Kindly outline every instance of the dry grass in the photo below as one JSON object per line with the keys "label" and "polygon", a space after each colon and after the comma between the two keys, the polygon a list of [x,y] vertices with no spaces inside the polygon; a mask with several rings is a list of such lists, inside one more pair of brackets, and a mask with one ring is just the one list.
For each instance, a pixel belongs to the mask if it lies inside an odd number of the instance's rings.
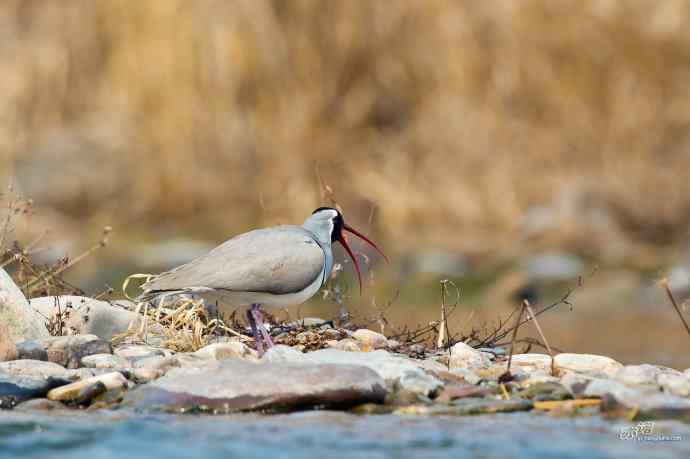
{"label": "dry grass", "polygon": [[0,55],[0,170],[17,173],[27,194],[69,216],[125,225],[191,221],[216,235],[238,232],[252,225],[301,220],[320,199],[313,165],[340,194],[348,215],[361,221],[377,206],[376,230],[394,242],[499,250],[512,243],[524,210],[570,193],[580,206],[607,206],[628,235],[644,242],[672,242],[690,223],[690,195],[684,190],[690,163],[690,94],[686,89],[690,68],[690,4],[684,1],[524,0],[488,2],[248,1],[117,0],[32,2],[8,0],[0,4],[0,24],[4,32]]}

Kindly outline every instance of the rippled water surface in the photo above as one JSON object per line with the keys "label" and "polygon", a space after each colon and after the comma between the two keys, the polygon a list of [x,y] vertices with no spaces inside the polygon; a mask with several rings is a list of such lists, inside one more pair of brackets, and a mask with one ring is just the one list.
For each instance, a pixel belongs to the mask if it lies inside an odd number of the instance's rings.
{"label": "rippled water surface", "polygon": [[524,413],[470,417],[433,417],[363,416],[332,412],[309,412],[272,416],[248,415],[222,416],[200,416],[146,415],[121,412],[91,414],[75,413],[53,415],[0,412],[0,457],[25,458],[64,458],[87,457],[96,459],[121,457],[132,458],[166,457],[175,458],[241,457],[246,458],[465,458],[621,458],[642,457],[649,458],[690,457],[690,427],[676,422],[655,424],[656,433],[681,437],[680,441],[635,441],[618,439],[618,432],[627,424],[606,422],[596,418],[558,418]]}

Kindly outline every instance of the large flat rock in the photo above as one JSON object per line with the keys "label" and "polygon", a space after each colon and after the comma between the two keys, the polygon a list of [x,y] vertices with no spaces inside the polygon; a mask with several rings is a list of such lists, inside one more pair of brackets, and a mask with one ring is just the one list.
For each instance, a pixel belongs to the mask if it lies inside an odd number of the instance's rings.
{"label": "large flat rock", "polygon": [[203,366],[171,369],[164,377],[127,393],[124,403],[138,408],[182,412],[194,411],[229,412],[263,410],[280,411],[307,408],[337,406],[349,406],[362,403],[382,403],[386,394],[385,381],[371,370],[360,366],[279,362],[256,364],[237,359],[209,362]]}
{"label": "large flat rock", "polygon": [[361,366],[371,369],[387,382],[389,386],[402,389],[422,395],[429,396],[440,390],[443,384],[435,377],[426,373],[417,362],[405,357],[393,355],[383,349],[370,352],[349,352],[336,349],[324,349],[304,354],[284,346],[276,346],[268,351],[261,360],[270,362],[281,361],[300,362],[318,364],[353,365]]}

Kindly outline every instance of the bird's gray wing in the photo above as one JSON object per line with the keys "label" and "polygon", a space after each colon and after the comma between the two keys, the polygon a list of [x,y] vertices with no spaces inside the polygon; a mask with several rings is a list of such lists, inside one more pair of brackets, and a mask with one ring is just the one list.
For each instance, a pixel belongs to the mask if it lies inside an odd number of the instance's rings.
{"label": "bird's gray wing", "polygon": [[322,275],[325,259],[322,248],[318,245],[309,232],[298,226],[281,226],[257,230],[236,236],[204,255],[172,270],[161,274],[142,286],[147,292],[172,291],[195,287],[202,287],[235,291],[261,292],[275,294],[286,294],[301,291]]}

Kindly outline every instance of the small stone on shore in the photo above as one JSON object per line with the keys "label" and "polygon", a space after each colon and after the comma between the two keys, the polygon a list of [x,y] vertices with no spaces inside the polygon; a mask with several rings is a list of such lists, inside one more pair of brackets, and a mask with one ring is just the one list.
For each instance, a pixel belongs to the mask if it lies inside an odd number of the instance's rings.
{"label": "small stone on shore", "polygon": [[[47,398],[54,401],[73,402],[79,400],[85,396],[84,390],[97,383],[102,383],[105,389],[109,390],[123,388],[127,383],[126,379],[120,372],[111,372],[106,374],[83,379],[70,384],[55,388],[48,392]],[[94,394],[98,391],[93,391]]]}

